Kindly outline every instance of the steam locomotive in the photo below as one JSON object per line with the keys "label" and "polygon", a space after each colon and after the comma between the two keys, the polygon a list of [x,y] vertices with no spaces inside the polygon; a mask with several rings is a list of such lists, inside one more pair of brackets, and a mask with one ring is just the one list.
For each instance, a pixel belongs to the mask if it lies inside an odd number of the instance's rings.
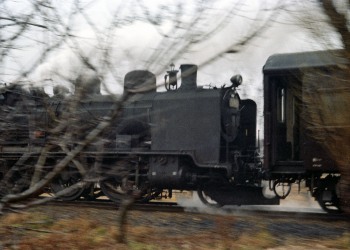
{"label": "steam locomotive", "polygon": [[[257,106],[253,100],[239,98],[238,89],[242,82],[241,75],[232,76],[230,86],[214,87],[202,87],[197,85],[197,66],[190,64],[181,65],[181,84],[178,83],[177,71],[172,67],[165,76],[166,92],[156,92],[156,76],[149,71],[137,70],[129,72],[124,78],[124,90],[130,96],[123,104],[120,115],[113,118],[111,125],[99,138],[88,145],[50,184],[50,190],[62,199],[73,200],[80,197],[93,198],[102,194],[117,202],[130,190],[139,190],[141,202],[161,197],[167,190],[167,196],[172,196],[172,190],[196,190],[201,201],[211,206],[234,205],[276,205],[289,194],[292,184],[304,181],[321,206],[328,211],[339,208],[339,199],[335,188],[341,176],[335,164],[319,143],[309,136],[305,121],[301,118],[303,98],[295,88],[302,89],[309,83],[303,82],[303,76],[314,70],[348,63],[325,51],[294,54],[272,55],[264,65],[264,158],[260,156],[256,138]],[[32,170],[43,148],[50,139],[54,123],[69,112],[68,101],[58,96],[48,97],[4,88],[1,98],[0,177],[1,181],[0,196],[10,192],[19,192],[28,186],[32,179]],[[76,128],[95,127],[101,119],[115,109],[115,100],[108,96],[92,95],[76,104]],[[67,142],[65,148],[51,147],[46,159],[43,171],[52,169],[80,139],[84,138],[83,134],[72,132],[74,140]],[[276,194],[272,197],[264,196],[262,180]],[[61,192],[68,187],[75,187],[66,192]]]}

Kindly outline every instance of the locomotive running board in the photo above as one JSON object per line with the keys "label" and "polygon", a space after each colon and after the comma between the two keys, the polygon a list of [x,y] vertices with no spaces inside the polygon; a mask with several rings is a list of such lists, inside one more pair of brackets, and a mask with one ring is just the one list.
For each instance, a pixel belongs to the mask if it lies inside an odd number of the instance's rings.
{"label": "locomotive running board", "polygon": [[205,191],[206,195],[220,204],[225,205],[280,205],[280,199],[276,197],[269,199],[263,196],[261,187],[239,186],[229,187],[216,189],[212,189]]}

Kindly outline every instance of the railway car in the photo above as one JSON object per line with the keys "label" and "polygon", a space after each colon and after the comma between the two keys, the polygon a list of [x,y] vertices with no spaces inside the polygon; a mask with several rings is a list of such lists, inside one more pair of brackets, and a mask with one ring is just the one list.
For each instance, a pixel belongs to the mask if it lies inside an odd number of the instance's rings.
{"label": "railway car", "polygon": [[[340,92],[345,91],[347,77],[345,73],[349,63],[342,55],[342,51],[317,51],[311,52],[284,54],[278,54],[269,57],[263,69],[264,77],[264,123],[265,127],[264,140],[264,168],[267,170],[272,187],[280,186],[280,197],[285,198],[290,191],[291,184],[302,180],[306,180],[306,185],[322,207],[328,211],[339,210],[339,199],[337,188],[340,178],[340,171],[331,153],[326,147],[327,141],[331,138],[325,134],[335,134],[335,130],[340,131],[348,126],[350,121],[345,119],[338,119],[342,109]],[[333,107],[332,113],[326,113],[329,107]],[[323,119],[318,124],[314,122]]]}

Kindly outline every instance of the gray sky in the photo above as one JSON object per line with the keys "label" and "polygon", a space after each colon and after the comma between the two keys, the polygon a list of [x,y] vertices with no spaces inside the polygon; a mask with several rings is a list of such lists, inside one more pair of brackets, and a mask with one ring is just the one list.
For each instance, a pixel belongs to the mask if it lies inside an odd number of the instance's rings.
{"label": "gray sky", "polygon": [[[227,81],[232,74],[241,73],[246,81],[259,85],[261,77],[261,69],[268,56],[275,53],[296,52],[341,47],[335,33],[325,31],[325,25],[320,24],[324,18],[317,6],[317,1],[307,1],[287,0],[283,1],[271,0],[230,1],[226,0],[206,1],[176,1],[182,8],[182,15],[178,18],[185,23],[183,30],[172,33],[176,24],[173,19],[178,6],[173,1],[143,0],[132,1],[110,0],[81,1],[81,6],[87,6],[83,14],[76,14],[72,19],[67,18],[73,6],[73,1],[55,1],[55,5],[63,22],[70,23],[71,33],[75,35],[82,53],[91,58],[97,57],[102,47],[108,40],[112,61],[121,78],[127,71],[137,68],[147,68],[156,73],[161,73],[168,64],[170,60],[178,66],[182,63],[195,63],[201,65],[217,54],[230,48],[230,45],[237,43],[254,32],[257,27],[264,27],[262,32],[257,34],[246,46],[235,46],[231,49],[240,50],[235,54],[226,54],[204,67],[200,67],[199,84],[216,83],[220,84]],[[52,45],[57,38],[55,32],[48,33],[44,30],[32,29],[23,40],[23,48],[15,53],[15,60],[11,57],[2,68],[2,80],[9,81],[16,78],[16,68],[28,67],[46,46]],[[69,41],[45,59],[29,78],[36,81],[42,80],[56,72],[65,75],[74,74],[81,66],[74,50],[75,45]],[[190,35],[204,34],[219,24],[221,24],[213,36],[209,36],[198,40],[197,44],[182,48],[180,40],[177,44],[175,39],[186,39],[187,30],[194,30]],[[26,12],[27,6],[31,1],[6,1],[14,13]],[[198,2],[202,2],[202,14],[200,25],[186,27],[186,22],[190,22],[196,15]],[[156,20],[159,15],[163,17],[159,25],[153,25],[145,21],[145,8],[149,13],[150,18]],[[149,63],[157,49],[161,54],[154,62]],[[174,58],[173,53],[177,53],[179,49],[183,49],[181,56]],[[118,28],[110,29],[110,24],[118,21]],[[233,12],[225,19],[229,9]],[[318,34],[317,25],[323,30]],[[163,34],[172,37],[165,40]],[[34,35],[37,39],[27,39]],[[270,17],[272,20],[263,25]],[[117,12],[118,20],[114,19]],[[328,37],[322,37],[326,32]],[[40,41],[46,42],[44,46]],[[88,16],[88,20],[83,16]]]}

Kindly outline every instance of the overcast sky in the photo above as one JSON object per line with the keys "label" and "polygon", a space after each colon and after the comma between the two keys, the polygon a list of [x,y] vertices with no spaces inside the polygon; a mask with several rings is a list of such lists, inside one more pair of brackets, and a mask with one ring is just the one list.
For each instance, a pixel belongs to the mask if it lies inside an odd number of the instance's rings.
{"label": "overcast sky", "polygon": [[[235,44],[249,35],[258,27],[263,27],[262,32],[257,34],[247,45],[232,47],[239,53],[225,55],[200,68],[199,80],[200,84],[227,82],[232,74],[241,73],[248,84],[261,84],[261,69],[268,56],[275,53],[294,52],[332,48],[337,48],[341,46],[335,34],[331,32],[321,24],[324,17],[319,9],[316,1],[300,1],[294,0],[284,1],[270,0],[230,1],[226,0],[208,1],[175,1],[168,1],[148,0],[140,1],[97,0],[93,1],[81,0],[81,6],[86,7],[84,13],[79,13],[69,20],[69,14],[74,6],[72,1],[53,1],[63,21],[70,24],[71,32],[75,35],[81,49],[87,57],[96,57],[102,44],[108,39],[112,47],[111,54],[114,65],[119,71],[121,76],[129,70],[137,68],[147,68],[160,75],[172,57],[177,68],[181,63],[193,63],[201,65],[217,54],[230,48],[230,44]],[[46,47],[54,43],[57,34],[38,29],[33,29],[30,34],[34,34],[36,40],[24,39],[24,47],[15,53],[17,60],[8,60],[1,70],[2,80],[9,81],[16,78],[16,68],[28,67],[45,47],[39,40],[46,42]],[[57,71],[61,74],[68,75],[75,72],[81,66],[72,48],[72,43],[68,42],[52,53],[34,72],[29,78],[39,81],[49,76],[53,71]],[[177,53],[182,48],[181,40],[176,44],[176,39],[186,38],[186,29],[194,31],[190,35],[205,33],[220,24],[220,28],[211,36],[205,37],[193,46],[184,48],[180,57],[174,57],[173,53]],[[177,10],[178,6],[182,6],[180,19],[184,23],[190,23],[196,16],[199,6],[203,7],[200,25],[184,27],[174,35],[174,14]],[[28,5],[31,1],[5,1],[14,13],[24,13],[29,10]],[[155,20],[160,19],[158,26],[148,23],[145,16],[145,10],[149,11],[149,16]],[[118,22],[118,26],[107,36],[112,22]],[[316,33],[314,22],[322,27],[322,32]],[[156,50],[161,51],[161,56],[156,57],[150,64]],[[164,34],[173,36],[173,40],[164,38]],[[118,12],[118,19],[114,17]]]}

